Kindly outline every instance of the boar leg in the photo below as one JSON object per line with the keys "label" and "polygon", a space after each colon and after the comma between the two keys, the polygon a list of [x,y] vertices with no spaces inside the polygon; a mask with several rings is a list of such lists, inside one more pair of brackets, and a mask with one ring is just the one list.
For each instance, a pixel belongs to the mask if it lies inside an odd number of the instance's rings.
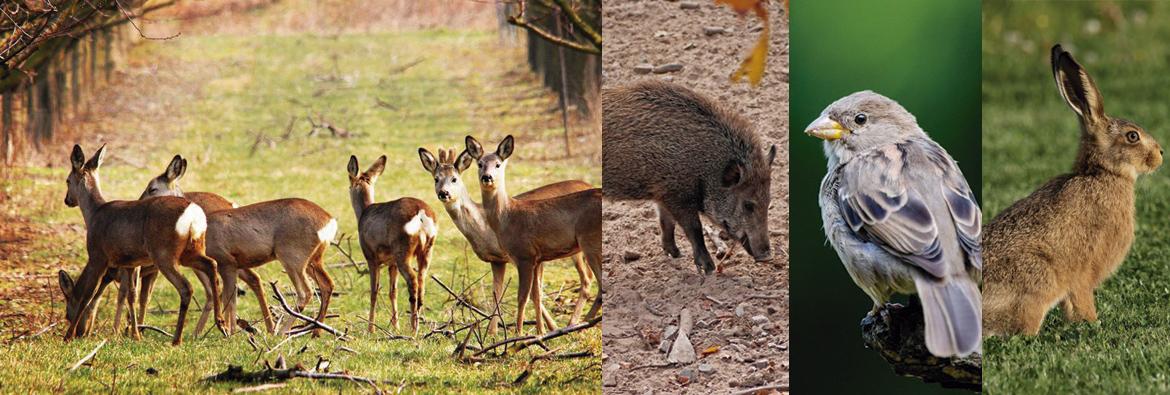
{"label": "boar leg", "polygon": [[663,248],[667,255],[673,258],[679,258],[681,254],[677,246],[675,238],[675,222],[667,208],[661,203],[657,203],[656,210],[658,214],[661,231],[661,240]]}
{"label": "boar leg", "polygon": [[683,228],[685,234],[692,244],[692,249],[697,269],[702,273],[709,274],[715,270],[715,264],[705,244],[705,240],[703,228],[698,212],[695,209],[684,208],[671,211],[672,218]]}

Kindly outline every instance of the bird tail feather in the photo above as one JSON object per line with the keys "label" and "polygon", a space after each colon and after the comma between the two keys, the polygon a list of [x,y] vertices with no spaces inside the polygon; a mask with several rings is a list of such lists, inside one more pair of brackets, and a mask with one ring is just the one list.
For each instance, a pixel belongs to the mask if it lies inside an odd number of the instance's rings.
{"label": "bird tail feather", "polygon": [[962,357],[981,349],[982,308],[980,291],[974,281],[966,276],[954,277],[941,281],[915,276],[916,287],[923,307],[926,331],[925,335],[927,348],[933,355],[941,357]]}

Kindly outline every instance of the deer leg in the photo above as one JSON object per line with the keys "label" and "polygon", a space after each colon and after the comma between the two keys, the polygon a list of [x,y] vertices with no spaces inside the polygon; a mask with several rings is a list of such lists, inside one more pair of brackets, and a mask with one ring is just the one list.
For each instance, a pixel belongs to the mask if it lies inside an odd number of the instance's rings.
{"label": "deer leg", "polygon": [[[253,292],[257,299],[260,310],[268,333],[275,334],[275,327],[271,312],[269,308],[265,293],[260,276],[251,268],[246,269],[240,269],[237,271],[239,278],[245,282]],[[225,294],[227,289],[225,285]],[[229,322],[229,325],[233,324]]]}
{"label": "deer leg", "polygon": [[[518,271],[519,277],[518,291],[517,295],[518,297],[516,317],[516,336],[520,336],[524,333],[523,329],[525,312],[525,308],[531,295],[535,279],[535,275],[536,263],[534,259],[528,258],[517,258],[515,261]],[[536,312],[539,314],[539,307]]]}
{"label": "deer leg", "polygon": [[581,252],[584,257],[597,281],[598,287],[598,291],[591,307],[585,318],[587,320],[591,320],[596,317],[602,305],[602,295],[604,291],[604,282],[602,278],[602,259],[601,255],[602,247],[602,241],[599,233],[593,233],[585,234],[578,238],[578,243],[581,248]]}
{"label": "deer leg", "polygon": [[158,277],[158,271],[156,268],[152,268],[140,277],[141,279],[140,290],[138,296],[138,303],[139,307],[138,316],[138,321],[144,324],[145,316],[155,283]]}
{"label": "deer leg", "polygon": [[234,333],[236,325],[236,316],[237,286],[236,284],[238,275],[234,265],[222,264],[218,266],[219,275],[221,279],[224,292],[222,292],[220,301],[223,318],[227,324],[227,334],[230,335]]}
{"label": "deer leg", "polygon": [[700,273],[709,274],[713,272],[716,268],[711,256],[706,247],[702,224],[696,211],[692,209],[679,209],[672,212],[673,217],[683,229],[692,246],[692,251],[696,266]]}
{"label": "deer leg", "polygon": [[413,334],[417,336],[418,326],[418,300],[419,296],[418,291],[418,275],[409,264],[409,255],[408,250],[395,254],[396,265],[400,273],[404,278],[405,282],[407,283],[410,306],[411,320],[411,326]]}
{"label": "deer leg", "polygon": [[136,267],[127,271],[127,275],[125,276],[127,288],[124,297],[127,309],[126,311],[129,328],[129,337],[135,340],[141,340],[141,335],[138,329],[138,322],[137,317],[134,311],[134,302],[135,297],[138,293],[139,284],[139,280],[141,272],[141,267]]}
{"label": "deer leg", "polygon": [[368,332],[372,334],[375,330],[376,307],[378,298],[380,275],[380,266],[377,256],[368,252],[363,247],[362,251],[367,263],[367,268],[370,281],[370,305],[368,317]]}
{"label": "deer leg", "polygon": [[215,260],[200,252],[183,257],[182,261],[183,265],[194,269],[205,291],[206,300],[196,332],[198,334],[202,333],[202,326],[206,323],[207,309],[207,303],[212,306],[217,327],[225,334],[227,329],[223,318],[220,301],[221,297],[220,292],[221,287],[220,280],[218,273],[218,265]]}
{"label": "deer leg", "polygon": [[578,289],[578,297],[575,304],[573,312],[568,322],[570,326],[576,324],[580,319],[588,298],[588,292],[592,281],[590,277],[591,272],[585,261],[583,253],[579,253],[572,256],[579,278],[580,285]]}
{"label": "deer leg", "polygon": [[173,339],[172,345],[177,346],[181,344],[182,336],[187,313],[190,303],[192,294],[191,285],[177,270],[179,263],[177,258],[169,257],[159,256],[155,258],[155,263],[161,273],[176,289],[180,298],[180,304],[178,314],[178,319]]}
{"label": "deer leg", "polygon": [[[324,322],[332,296],[334,284],[331,278],[324,269],[322,261],[324,252],[327,247],[327,243],[321,243],[311,257],[308,267],[309,274],[311,275],[318,288],[320,296],[320,307],[316,319],[321,322]],[[314,336],[318,336],[322,330],[318,329],[314,332]]]}
{"label": "deer leg", "polygon": [[389,281],[387,293],[390,299],[390,310],[391,318],[390,322],[392,327],[397,331],[399,328],[397,302],[397,281],[399,273],[396,263],[393,265],[386,265],[388,268],[388,277]]}
{"label": "deer leg", "polygon": [[421,311],[424,306],[425,289],[425,285],[427,282],[427,273],[429,266],[429,261],[431,257],[431,249],[433,246],[433,240],[424,245],[420,245],[415,254],[416,259],[418,266],[417,284],[418,296],[418,305],[421,316]]}
{"label": "deer leg", "polygon": [[493,298],[495,310],[493,310],[491,318],[489,319],[488,334],[494,336],[497,332],[500,320],[500,316],[495,314],[496,309],[502,312],[500,306],[503,296],[503,289],[506,271],[506,262],[491,262],[493,279]]}
{"label": "deer leg", "polygon": [[129,286],[129,273],[133,270],[129,269],[114,269],[117,271],[118,285],[118,289],[116,297],[116,310],[112,329],[115,335],[126,334],[121,324],[123,315],[126,296]]}
{"label": "deer leg", "polygon": [[194,273],[197,278],[204,289],[205,299],[199,318],[193,331],[198,335],[202,334],[207,321],[211,314],[212,310],[208,308],[211,305],[218,304],[218,300],[213,299],[213,294],[210,289],[210,285],[211,281],[206,274],[201,271],[196,270]]}
{"label": "deer leg", "polygon": [[[295,308],[299,312],[303,311],[311,298],[311,290],[308,285],[307,274],[309,262],[312,251],[304,251],[300,248],[295,248],[291,245],[287,245],[276,248],[275,254],[285,270],[294,286],[294,290],[297,296],[297,300]],[[280,330],[281,333],[287,332],[297,320],[291,319],[284,324]]]}
{"label": "deer leg", "polygon": [[538,322],[537,329],[542,332],[555,330],[557,325],[550,312],[545,306],[543,302],[543,276],[544,262],[538,262],[535,275],[533,290],[533,298],[535,306],[539,308]]}
{"label": "deer leg", "polygon": [[675,238],[675,222],[671,215],[670,211],[665,207],[663,203],[656,203],[656,210],[658,214],[661,233],[661,242],[665,253],[672,258],[679,258],[681,254],[677,246]]}

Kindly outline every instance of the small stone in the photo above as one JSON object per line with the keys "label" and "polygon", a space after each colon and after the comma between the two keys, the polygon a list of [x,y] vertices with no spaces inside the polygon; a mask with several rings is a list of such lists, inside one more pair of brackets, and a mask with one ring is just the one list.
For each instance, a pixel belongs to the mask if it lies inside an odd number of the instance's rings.
{"label": "small stone", "polygon": [[696,376],[696,374],[694,370],[690,368],[683,368],[678,374],[676,378],[679,383],[684,385],[694,381]]}
{"label": "small stone", "polygon": [[703,27],[704,34],[708,36],[712,36],[720,34],[725,32],[725,28],[714,26]]}
{"label": "small stone", "polygon": [[770,321],[766,316],[762,315],[756,315],[752,317],[751,317],[750,321],[755,324],[758,325],[762,325],[767,323]]}
{"label": "small stone", "polygon": [[777,311],[775,307],[768,306],[767,309],[768,314],[776,314],[778,310]]}
{"label": "small stone", "polygon": [[623,260],[626,262],[630,262],[638,260],[642,257],[641,253],[635,251],[629,250],[630,251],[626,251],[623,255]]}
{"label": "small stone", "polygon": [[740,303],[742,304],[737,305],[735,309],[735,315],[738,317],[742,317],[746,314],[745,310],[746,308],[746,304]]}
{"label": "small stone", "polygon": [[757,369],[767,369],[769,366],[769,361],[766,359],[761,359],[763,360],[759,360],[752,363],[752,366],[756,368]]}
{"label": "small stone", "polygon": [[669,32],[665,31],[657,31],[654,33],[654,37],[657,38],[664,38],[669,36],[670,34]]}
{"label": "small stone", "polygon": [[684,47],[683,49],[686,50],[690,50],[696,48],[696,44],[692,43],[687,43]]}
{"label": "small stone", "polygon": [[605,387],[614,387],[618,385],[616,374],[608,374],[603,376],[602,385]]}
{"label": "small stone", "polygon": [[693,363],[697,358],[695,351],[686,333],[682,332],[675,340],[670,352],[667,362],[685,364]]}
{"label": "small stone", "polygon": [[146,373],[151,376],[157,376],[159,373],[160,372],[156,369],[152,367],[148,367],[146,370]]}
{"label": "small stone", "polygon": [[681,3],[680,4],[680,8],[685,10],[692,9],[699,9],[701,5],[697,2],[691,1],[686,1]]}
{"label": "small stone", "polygon": [[660,65],[654,68],[653,73],[660,74],[680,71],[683,69],[683,65],[679,63],[670,63],[668,64]]}
{"label": "small stone", "polygon": [[689,309],[684,307],[680,312],[679,325],[678,331],[679,329],[680,334],[684,334],[689,335],[693,328],[694,322],[691,313]]}
{"label": "small stone", "polygon": [[662,340],[672,340],[678,333],[680,327],[673,325],[669,325],[663,330]]}
{"label": "small stone", "polygon": [[640,64],[634,66],[633,70],[635,74],[648,74],[654,70],[654,66],[651,64],[644,63]]}
{"label": "small stone", "polygon": [[752,334],[755,336],[763,336],[765,333],[762,326],[757,325],[752,328]]}
{"label": "small stone", "polygon": [[661,341],[659,345],[658,350],[663,353],[668,353],[670,350],[673,341],[665,339]]}
{"label": "small stone", "polygon": [[709,364],[699,364],[698,367],[698,371],[701,373],[706,374],[710,374],[715,372],[715,367]]}

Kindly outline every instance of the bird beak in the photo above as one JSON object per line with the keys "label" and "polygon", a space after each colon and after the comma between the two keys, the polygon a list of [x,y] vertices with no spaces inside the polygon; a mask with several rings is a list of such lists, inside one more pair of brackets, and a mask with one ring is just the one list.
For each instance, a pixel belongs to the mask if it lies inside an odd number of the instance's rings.
{"label": "bird beak", "polygon": [[806,128],[805,133],[811,136],[828,141],[832,141],[840,139],[850,131],[835,121],[831,119],[826,115],[823,115],[814,121]]}

